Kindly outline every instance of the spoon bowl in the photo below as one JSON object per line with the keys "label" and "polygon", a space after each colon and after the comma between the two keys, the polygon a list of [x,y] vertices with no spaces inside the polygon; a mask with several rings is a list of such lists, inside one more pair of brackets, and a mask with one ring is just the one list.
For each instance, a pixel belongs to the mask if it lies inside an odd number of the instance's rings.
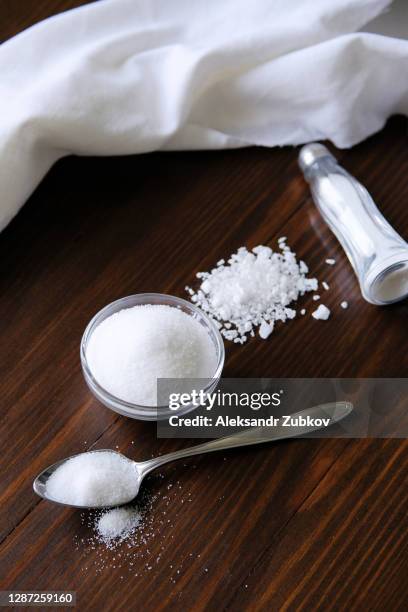
{"label": "spoon bowl", "polygon": [[[33,483],[33,489],[35,493],[44,499],[60,505],[82,509],[97,509],[113,507],[120,505],[124,505],[131,502],[138,494],[144,476],[138,466],[143,465],[133,461],[121,453],[118,452],[111,449],[100,449],[81,453],[70,456],[55,463],[49,466],[40,473],[35,479]],[[47,491],[47,482],[54,472],[65,463],[72,459],[86,454],[95,453],[102,453],[100,452],[119,455],[132,463],[135,469],[135,477],[137,480],[137,488],[136,493],[129,498],[121,502],[121,504],[116,504],[111,506],[103,505],[81,505],[63,502],[50,496],[50,495]]]}

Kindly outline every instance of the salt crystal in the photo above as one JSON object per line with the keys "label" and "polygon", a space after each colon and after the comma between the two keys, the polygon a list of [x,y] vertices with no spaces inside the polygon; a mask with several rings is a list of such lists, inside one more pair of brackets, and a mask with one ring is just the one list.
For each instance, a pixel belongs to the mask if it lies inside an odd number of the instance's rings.
{"label": "salt crystal", "polygon": [[346,301],[342,301],[344,302],[340,302],[342,303],[340,304],[343,309],[347,309],[348,307],[348,302]]}
{"label": "salt crystal", "polygon": [[[186,379],[211,378],[216,370],[216,353],[214,345],[207,331],[196,319],[179,309],[165,305],[140,305],[117,312],[102,321],[91,335],[88,345],[86,355],[91,372],[100,385],[111,394],[125,401],[145,406],[157,406],[157,378],[181,378]],[[195,300],[196,296],[192,294],[191,299]]]}
{"label": "salt crystal", "polygon": [[315,294],[314,296],[313,294],[313,300],[316,301],[320,299],[320,295]]}
{"label": "salt crystal", "polygon": [[238,333],[236,330],[227,330],[223,329],[221,333],[227,340],[233,340],[237,337]]}
{"label": "salt crystal", "polygon": [[326,291],[329,290],[329,286],[327,282],[323,281],[322,284],[323,287]]}
{"label": "salt crystal", "polygon": [[272,332],[273,330],[273,326],[272,324],[268,324],[264,321],[260,324],[259,331],[259,336],[263,339],[267,339]]}
{"label": "salt crystal", "polygon": [[330,311],[325,305],[321,304],[320,304],[316,310],[312,313],[312,317],[316,319],[317,320],[326,320],[328,319],[330,315]]}
{"label": "salt crystal", "polygon": [[201,286],[191,295],[191,299],[208,315],[222,323],[221,332],[225,338],[242,345],[257,329],[260,336],[265,337],[270,334],[276,321],[284,322],[296,316],[296,311],[288,306],[307,292],[317,290],[318,282],[316,278],[307,278],[308,267],[303,261],[298,262],[295,254],[285,244],[286,237],[281,237],[278,241],[281,252],[275,252],[268,246],[260,245],[249,251],[244,247],[239,248],[237,252],[232,254],[225,265],[215,268],[208,272],[201,272],[196,275],[201,281]]}
{"label": "salt crystal", "polygon": [[306,313],[306,309],[301,309],[300,313],[301,315],[305,315]]}
{"label": "salt crystal", "polygon": [[336,261],[335,259],[331,259],[329,258],[324,261],[329,265],[335,265]]}
{"label": "salt crystal", "polygon": [[95,451],[76,455],[59,466],[47,481],[46,492],[49,497],[61,503],[83,506],[108,506],[119,505],[127,502],[136,496],[138,489],[138,481],[133,462],[118,453],[110,451]]}

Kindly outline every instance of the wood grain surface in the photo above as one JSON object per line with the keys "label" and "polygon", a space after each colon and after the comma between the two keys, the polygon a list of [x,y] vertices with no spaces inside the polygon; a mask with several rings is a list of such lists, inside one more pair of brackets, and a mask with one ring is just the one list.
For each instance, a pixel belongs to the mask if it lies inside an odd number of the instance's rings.
{"label": "wood grain surface", "polygon": [[[388,610],[406,610],[408,596],[407,529],[407,441],[398,440],[298,440],[201,457],[169,466],[147,483],[147,492],[153,502],[147,512],[150,528],[136,550],[109,551],[86,542],[92,533],[80,513],[41,501],[32,491],[32,478],[45,466],[62,457],[91,448],[116,448],[138,460],[192,443],[188,440],[157,440],[155,425],[115,416],[90,396],[80,371],[79,342],[88,320],[106,303],[132,293],[154,291],[184,296],[184,286],[192,282],[197,271],[206,269],[242,245],[273,244],[282,233],[315,275],[331,284],[325,302],[334,311],[329,322],[316,322],[308,316],[278,327],[269,341],[252,340],[242,347],[227,344],[225,375],[237,377],[336,377],[405,377],[407,373],[407,302],[380,309],[364,302],[345,255],[319,216],[297,167],[295,148],[272,149],[250,148],[233,151],[138,155],[121,158],[66,158],[56,165],[9,227],[0,236],[1,413],[0,430],[0,589],[76,590],[79,610]],[[394,117],[380,133],[348,151],[335,151],[342,163],[366,185],[392,224],[408,238],[408,164],[406,119]],[[42,18],[84,2],[64,0],[0,0],[0,37],[4,40]],[[325,257],[335,257],[336,267],[326,266]],[[349,310],[340,309],[342,299],[350,302]],[[304,299],[305,307],[311,309],[311,298]]]}

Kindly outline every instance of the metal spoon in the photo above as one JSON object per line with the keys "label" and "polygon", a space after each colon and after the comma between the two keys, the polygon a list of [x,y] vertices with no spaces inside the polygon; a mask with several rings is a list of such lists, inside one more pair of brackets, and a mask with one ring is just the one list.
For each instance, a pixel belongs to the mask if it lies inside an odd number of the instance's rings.
{"label": "metal spoon", "polygon": [[[171,461],[214,451],[240,447],[304,435],[322,428],[322,425],[316,425],[284,426],[281,418],[277,426],[268,427],[251,428],[229,436],[217,439],[142,462],[133,462],[135,469],[135,475],[138,481],[137,494],[144,477],[153,470]],[[342,401],[319,405],[290,415],[292,418],[307,417],[314,419],[330,419],[330,425],[340,421],[352,412],[354,406],[350,402]],[[43,498],[52,502],[79,508],[99,508],[108,506],[81,506],[63,503],[49,497],[47,493],[47,482],[51,475],[65,462],[78,455],[74,455],[51,465],[38,475],[34,481],[33,488],[36,493]],[[123,501],[122,505],[131,502],[135,496]],[[88,452],[117,452],[108,449],[97,451]]]}

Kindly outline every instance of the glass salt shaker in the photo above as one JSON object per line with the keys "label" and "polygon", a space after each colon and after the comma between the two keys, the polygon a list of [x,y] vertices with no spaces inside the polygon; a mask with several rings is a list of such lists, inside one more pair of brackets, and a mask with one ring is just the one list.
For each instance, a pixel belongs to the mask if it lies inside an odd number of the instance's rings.
{"label": "glass salt shaker", "polygon": [[326,222],[338,239],[345,251],[359,281],[363,297],[372,304],[384,305],[399,301],[408,296],[408,244],[391,226],[380,212],[367,190],[359,182],[337,163],[335,158],[326,147],[319,143],[312,143],[301,147],[298,160],[299,165],[310,187],[314,201]]}

